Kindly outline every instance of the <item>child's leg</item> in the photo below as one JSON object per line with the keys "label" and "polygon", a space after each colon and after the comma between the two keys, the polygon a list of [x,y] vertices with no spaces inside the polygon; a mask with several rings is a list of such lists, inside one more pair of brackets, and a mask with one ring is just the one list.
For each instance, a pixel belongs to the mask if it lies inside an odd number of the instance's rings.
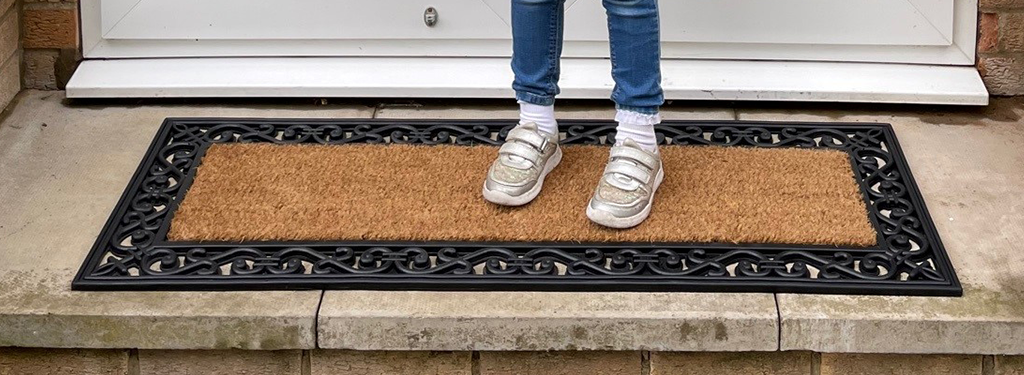
{"label": "child's leg", "polygon": [[628,138],[632,139],[646,150],[653,151],[657,149],[653,126],[661,121],[657,111],[664,101],[661,85],[660,58],[660,30],[657,0],[603,0],[608,19],[612,68],[612,75],[616,84],[611,97],[618,109],[616,119],[619,123],[617,141],[621,142]]}
{"label": "child's leg", "polygon": [[616,144],[611,148],[609,161],[586,211],[588,217],[595,223],[614,228],[629,228],[640,224],[648,217],[652,209],[655,192],[665,176],[653,126],[661,121],[657,111],[664,100],[660,84],[660,45],[657,0],[603,0],[608,18],[611,52],[612,74],[616,84],[611,97],[617,106],[617,125]]}
{"label": "child's leg", "polygon": [[555,97],[559,92],[558,84],[563,35],[564,0],[513,0],[511,5],[512,15],[513,47],[512,67],[515,77],[513,84],[517,99],[521,107],[521,123],[535,122],[541,131],[551,134],[558,134],[553,108]]}
{"label": "child's leg", "polygon": [[496,204],[508,206],[519,206],[529,203],[540,193],[545,178],[559,163],[562,157],[553,106],[555,97],[558,93],[559,61],[562,45],[564,9],[564,0],[512,0],[513,57],[512,66],[515,76],[513,87],[521,107],[520,125],[508,132],[505,140],[489,170],[483,188],[483,199]]}

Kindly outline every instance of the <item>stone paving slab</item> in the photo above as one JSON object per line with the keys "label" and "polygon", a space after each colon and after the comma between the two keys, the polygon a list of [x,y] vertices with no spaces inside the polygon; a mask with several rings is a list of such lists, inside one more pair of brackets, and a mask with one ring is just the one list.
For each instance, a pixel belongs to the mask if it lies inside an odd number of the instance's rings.
{"label": "stone paving slab", "polygon": [[769,294],[633,293],[470,292],[415,292],[327,291],[321,306],[318,329],[320,347],[328,349],[381,350],[480,350],[485,351],[584,350],[720,351],[769,351],[777,349],[777,319],[774,297]]}
{"label": "stone paving slab", "polygon": [[[963,298],[793,295],[778,295],[779,311],[772,294],[642,293],[476,293],[339,291],[188,293],[183,292],[103,293],[70,291],[70,282],[164,116],[369,117],[375,109],[356,105],[326,106],[101,105],[65,107],[61,92],[23,92],[15,109],[0,121],[0,326],[0,346],[171,349],[312,349],[318,343],[325,348],[376,350],[556,350],[767,351],[780,349],[843,353],[876,352],[902,353],[1023,354],[1024,346],[1024,247],[1024,197],[1024,103],[1019,100],[996,100],[988,110],[917,113],[896,108],[820,110],[811,105],[791,105],[789,110],[746,105],[738,109],[667,107],[666,119],[753,119],[823,121],[873,121],[892,122],[966,292]],[[384,105],[376,110],[378,117],[515,118],[515,107],[511,103],[452,107]],[[611,118],[607,105],[570,103],[559,108],[562,118]]]}
{"label": "stone paving slab", "polygon": [[62,92],[22,92],[20,101],[0,126],[0,238],[0,346],[47,347],[198,349],[221,348],[263,349],[298,349],[315,347],[315,315],[322,291],[285,292],[175,293],[155,292],[71,292],[70,283],[163,119],[169,116],[349,117],[370,117],[373,108],[352,106],[288,107],[233,107],[202,105],[128,106],[65,106]]}
{"label": "stone paving slab", "polygon": [[909,110],[852,110],[848,111],[792,109],[785,110],[739,109],[740,120],[829,121],[864,121],[892,123],[943,242],[964,287],[963,298],[799,295],[782,293],[778,296],[782,327],[781,350],[809,350],[821,352],[1008,354],[1024,354],[1024,219],[1024,140],[1023,107],[1018,99],[998,99],[986,110],[920,113]]}
{"label": "stone paving slab", "polygon": [[[471,293],[327,291],[321,308],[319,330],[319,343],[322,348],[373,350],[654,350],[707,351],[777,350],[777,312],[772,294],[570,293]],[[487,118],[516,119],[518,108],[510,101],[509,105],[497,104],[452,107],[448,106],[385,106],[377,111],[377,118]],[[733,120],[734,112],[727,108],[698,108],[670,105],[662,114],[667,119],[702,119]],[[559,106],[558,113],[561,118],[590,119],[611,119],[615,115],[612,105],[573,103]]]}

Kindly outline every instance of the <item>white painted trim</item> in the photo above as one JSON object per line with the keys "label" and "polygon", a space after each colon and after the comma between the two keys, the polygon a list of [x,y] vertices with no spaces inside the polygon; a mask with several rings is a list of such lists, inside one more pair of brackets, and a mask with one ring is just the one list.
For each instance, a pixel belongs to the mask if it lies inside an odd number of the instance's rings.
{"label": "white painted trim", "polygon": [[[158,3],[171,3],[175,0],[80,0],[82,4],[83,55],[87,58],[241,57],[308,56],[330,57],[335,56],[457,57],[471,55],[477,57],[507,57],[510,53],[510,41],[505,37],[485,40],[451,39],[393,39],[311,38],[288,39],[262,37],[221,39],[214,37],[173,37],[145,36],[131,37],[131,33],[114,38],[115,32],[104,32],[104,27],[114,28],[120,18],[132,18],[133,7],[142,7]],[[755,60],[881,62],[950,65],[974,65],[978,0],[903,0],[908,4],[913,4],[925,19],[931,20],[942,38],[948,39],[948,13],[925,8],[931,2],[942,2],[944,7],[953,5],[952,43],[895,45],[857,44],[750,43],[740,40],[715,42],[677,41],[666,43],[662,51],[665,58],[724,60],[728,59]],[[607,42],[568,41],[565,50],[565,56],[586,58],[603,57],[607,55]],[[492,2],[484,2],[494,12],[505,12],[504,8],[497,9]],[[478,48],[461,46],[462,41],[485,46]],[[168,27],[155,21],[154,28]],[[494,0],[506,6],[508,0]],[[566,3],[575,9],[583,5]]]}
{"label": "white painted trim", "polygon": [[[73,98],[130,97],[465,97],[510,98],[512,75],[507,58],[329,58],[229,58],[90,60],[83,62],[67,86],[67,96]],[[857,63],[755,61],[667,60],[662,63],[666,98],[680,100],[746,100],[904,103],[986,105],[988,98],[987,91],[974,67]],[[612,87],[609,62],[604,59],[564,59],[562,66],[562,98],[607,98]]]}
{"label": "white painted trim", "polygon": [[81,0],[80,5],[81,19],[83,56],[87,58],[95,56],[96,54],[95,50],[103,44],[104,40],[102,34],[101,0]]}
{"label": "white painted trim", "polygon": [[960,60],[963,65],[974,65],[977,46],[978,14],[978,0],[956,0],[954,3],[954,37],[952,46],[960,50],[963,56]]}

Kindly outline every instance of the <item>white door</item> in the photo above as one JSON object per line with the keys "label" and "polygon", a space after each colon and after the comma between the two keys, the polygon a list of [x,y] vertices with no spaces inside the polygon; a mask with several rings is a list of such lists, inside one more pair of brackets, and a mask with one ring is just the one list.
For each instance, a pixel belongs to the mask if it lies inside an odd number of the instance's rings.
{"label": "white door", "polygon": [[[275,58],[301,70],[312,69],[286,57],[360,58],[367,67],[402,66],[402,58],[435,58],[415,64],[436,74],[460,75],[468,69],[488,74],[505,74],[511,47],[510,0],[82,0],[83,50],[86,62],[77,74],[108,74],[125,70],[165,69],[164,65],[123,62],[115,68],[111,59],[182,58],[172,66],[191,66],[203,72],[201,63],[188,58]],[[866,91],[857,100],[878,101],[865,79],[884,81],[876,71],[850,63],[907,64],[899,69],[882,72],[891,77],[934,81],[926,88],[937,98],[943,90],[972,95],[974,103],[985,94],[977,75],[970,75],[974,60],[977,0],[661,0],[660,4],[665,71],[670,72],[718,72],[737,78],[737,73],[754,76],[757,69],[774,67],[776,76],[802,77],[801,71],[837,68],[836,76],[849,75],[851,82],[841,82],[832,77],[785,86],[794,93],[819,90],[833,91],[828,85],[851,87],[854,83]],[[565,57],[582,69],[605,69],[586,60],[608,57],[606,22],[601,0],[567,0]],[[668,97],[703,98],[687,94],[716,89],[700,86],[724,80],[708,76],[707,82],[691,81],[684,87],[669,87],[689,77],[665,77]],[[584,77],[579,90],[569,87],[568,97],[602,97],[610,84]],[[473,86],[480,78],[467,76],[467,82],[452,85],[478,89],[465,92],[438,91],[441,96],[503,96],[496,86],[483,90]],[[786,99],[761,86],[745,77],[735,84],[753,98]],[[400,95],[401,81],[383,91],[352,91],[352,95]],[[102,90],[104,76],[89,80],[71,80],[69,92],[87,84]],[[436,58],[470,59],[489,66],[446,68],[457,64]],[[351,64],[353,60],[316,60],[317,69],[341,69],[339,64]],[[296,81],[255,85],[244,95],[257,95],[259,87],[306,84]],[[439,21],[431,27],[423,19],[427,8],[435,8]],[[962,66],[956,71],[923,70],[914,66]],[[244,60],[224,60],[219,66],[229,72]],[[836,62],[828,66],[783,64],[779,62]],[[347,95],[346,90],[324,91],[309,95]],[[248,60],[246,69],[258,69],[264,61]],[[908,69],[919,69],[919,79],[905,74]],[[944,87],[944,77],[962,82]],[[913,94],[914,82],[906,81],[907,94]],[[818,98],[822,100],[844,100],[841,95]],[[751,61],[767,61],[760,65],[743,65]],[[122,76],[119,85],[134,84]],[[422,88],[431,82],[408,83]],[[365,81],[337,83],[351,86]],[[246,73],[272,75],[275,71]],[[708,99],[731,97],[712,95]],[[461,65],[468,60],[452,60]]]}
{"label": "white door", "polygon": [[[196,56],[508,56],[510,47],[509,0],[82,0],[85,12],[85,58]],[[899,62],[943,64],[973,64],[973,20],[977,1],[955,0],[665,0],[660,2],[665,58],[746,59]],[[602,57],[608,54],[605,14],[600,0],[570,0],[566,1],[566,57]],[[439,13],[439,22],[431,28],[424,23],[424,11],[431,6]],[[956,8],[966,8],[958,20]]]}

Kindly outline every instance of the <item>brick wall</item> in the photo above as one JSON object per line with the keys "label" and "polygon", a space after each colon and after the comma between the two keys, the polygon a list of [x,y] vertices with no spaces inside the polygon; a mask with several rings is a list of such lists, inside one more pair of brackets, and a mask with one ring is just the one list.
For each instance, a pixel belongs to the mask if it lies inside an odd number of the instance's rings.
{"label": "brick wall", "polygon": [[1024,0],[980,0],[979,7],[978,67],[991,94],[996,95],[1024,95]]}
{"label": "brick wall", "polygon": [[522,375],[545,374],[588,375],[702,375],[706,374],[841,375],[861,375],[876,374],[899,375],[937,374],[947,375],[1024,375],[1024,356],[940,355],[856,354],[822,354],[807,352],[734,352],[730,353],[622,352],[581,351],[577,352],[371,352],[331,350],[242,351],[238,350],[105,350],[0,348],[0,374],[23,375],[74,374],[89,375],[237,374],[264,375],[382,375],[444,374],[449,375]]}
{"label": "brick wall", "polygon": [[38,89],[62,89],[66,83],[81,57],[80,46],[78,0],[23,0],[22,19],[24,72],[22,81],[25,88]]}
{"label": "brick wall", "polygon": [[19,23],[20,19],[18,3],[14,0],[0,0],[0,110],[4,109],[21,87],[20,77],[21,53],[19,38]]}

